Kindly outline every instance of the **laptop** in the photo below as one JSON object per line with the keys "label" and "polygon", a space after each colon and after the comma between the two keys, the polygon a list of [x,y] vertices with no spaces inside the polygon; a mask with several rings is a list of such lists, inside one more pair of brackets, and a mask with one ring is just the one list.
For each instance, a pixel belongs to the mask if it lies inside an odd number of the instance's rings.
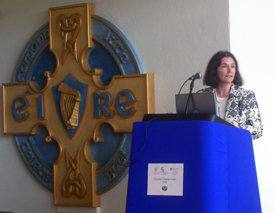
{"label": "laptop", "polygon": [[[190,99],[188,106],[188,110],[187,112],[188,114],[193,113],[206,113],[216,115],[216,105],[214,93],[192,93]],[[175,95],[176,109],[177,114],[185,114],[186,112],[186,107],[189,94],[190,93],[187,93],[183,94],[177,94]]]}
{"label": "laptop", "polygon": [[[187,114],[185,114],[186,105],[188,97],[189,94],[180,94],[178,98],[178,95],[175,95],[176,107],[177,113],[175,114],[170,113],[158,114],[145,114],[142,121],[166,121],[189,120],[197,120],[210,121],[223,124],[230,126],[234,126],[217,116],[216,115],[216,105],[214,93],[192,93],[190,99],[189,106]],[[177,97],[178,99],[178,103],[177,102]]]}

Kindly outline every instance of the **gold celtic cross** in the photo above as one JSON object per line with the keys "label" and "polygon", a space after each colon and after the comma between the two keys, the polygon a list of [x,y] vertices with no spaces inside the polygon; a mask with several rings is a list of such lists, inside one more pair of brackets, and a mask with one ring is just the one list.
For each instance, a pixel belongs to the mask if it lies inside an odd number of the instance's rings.
{"label": "gold celtic cross", "polygon": [[[94,13],[94,4],[83,4],[49,9],[49,24],[50,50],[56,57],[57,65],[54,72],[45,71],[44,75],[47,80],[44,88],[39,88],[34,81],[19,83],[3,84],[4,134],[23,135],[35,135],[42,126],[46,128],[49,135],[45,138],[46,142],[57,142],[59,146],[59,156],[53,166],[54,182],[54,205],[71,206],[85,206],[96,207],[100,206],[100,200],[97,194],[97,182],[96,177],[97,163],[91,156],[90,147],[92,143],[99,143],[104,140],[100,133],[103,126],[108,123],[113,129],[115,133],[131,132],[133,122],[141,120],[144,114],[154,112],[154,82],[152,74],[121,75],[113,77],[112,81],[107,86],[101,83],[100,76],[103,71],[99,68],[91,70],[87,62],[89,53],[94,47],[92,17]],[[121,63],[127,63],[127,51],[117,44],[116,50]],[[115,46],[110,37],[109,43]],[[106,39],[110,32],[106,30]],[[28,148],[22,145],[25,150]]]}

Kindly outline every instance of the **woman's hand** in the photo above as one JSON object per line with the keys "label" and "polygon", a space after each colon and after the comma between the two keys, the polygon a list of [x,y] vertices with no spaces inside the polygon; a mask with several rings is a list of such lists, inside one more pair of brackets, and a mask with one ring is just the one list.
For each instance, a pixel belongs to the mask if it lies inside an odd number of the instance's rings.
{"label": "woman's hand", "polygon": [[226,119],[225,121],[226,121],[234,126],[234,124],[230,121]]}

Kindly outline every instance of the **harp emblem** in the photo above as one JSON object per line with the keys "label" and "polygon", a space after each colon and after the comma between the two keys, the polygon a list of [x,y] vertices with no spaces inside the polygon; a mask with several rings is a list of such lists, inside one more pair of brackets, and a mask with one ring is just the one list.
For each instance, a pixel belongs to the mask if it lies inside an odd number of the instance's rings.
{"label": "harp emblem", "polygon": [[88,87],[88,85],[81,83],[70,74],[60,83],[52,88],[56,108],[60,119],[68,135],[72,138],[77,131],[77,129],[81,126],[82,122],[83,115],[86,107]]}
{"label": "harp emblem", "polygon": [[60,103],[61,114],[67,130],[69,130],[74,129],[77,125],[78,127],[79,113],[79,104],[81,100],[81,96],[79,91],[68,86],[64,83],[61,83],[59,87],[58,86],[58,91],[61,92]]}

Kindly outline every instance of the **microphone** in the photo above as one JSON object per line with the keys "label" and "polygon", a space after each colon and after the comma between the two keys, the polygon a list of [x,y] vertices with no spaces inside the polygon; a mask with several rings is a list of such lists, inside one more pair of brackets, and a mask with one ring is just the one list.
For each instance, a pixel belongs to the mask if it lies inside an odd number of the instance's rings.
{"label": "microphone", "polygon": [[192,94],[192,91],[194,86],[194,82],[196,79],[200,79],[202,78],[202,74],[199,72],[196,73],[196,74],[190,77],[190,80],[192,80],[190,85],[190,89],[186,105],[185,114],[189,113],[188,112],[189,104]]}
{"label": "microphone", "polygon": [[[194,86],[194,81],[197,79],[201,79],[202,77],[202,76],[201,72],[198,72],[194,75],[193,75],[186,80],[182,85],[178,93],[177,99],[176,102],[176,109],[177,109],[179,97],[181,91],[183,87],[186,83],[187,81],[192,80],[191,84],[190,85],[190,89],[188,98],[186,106],[186,110],[185,114],[187,114],[189,101],[190,101],[190,97]],[[178,116],[178,111],[177,114]]]}
{"label": "microphone", "polygon": [[191,80],[201,79],[202,77],[202,76],[201,72],[197,72],[196,74],[191,76],[190,79]]}

